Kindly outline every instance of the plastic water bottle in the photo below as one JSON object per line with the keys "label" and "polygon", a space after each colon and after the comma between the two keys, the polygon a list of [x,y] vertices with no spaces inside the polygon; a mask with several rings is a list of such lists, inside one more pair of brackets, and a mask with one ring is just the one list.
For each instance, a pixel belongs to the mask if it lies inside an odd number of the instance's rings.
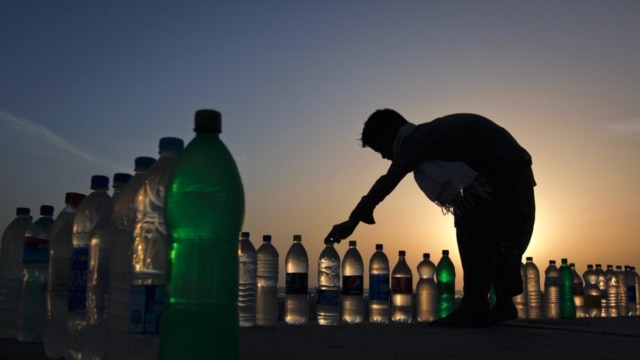
{"label": "plastic water bottle", "polygon": [[628,316],[627,311],[627,286],[626,277],[623,269],[621,265],[615,265],[615,271],[617,279],[618,306],[618,316]]}
{"label": "plastic water bottle", "polygon": [[168,256],[165,220],[165,195],[167,191],[167,185],[181,154],[184,149],[184,143],[182,139],[173,137],[162,137],[159,142],[159,158],[149,165],[148,169],[142,177],[142,184],[138,187],[133,206],[135,211],[134,242],[132,252],[132,257],[126,256],[133,273],[124,275],[130,279],[129,329],[130,333],[129,342],[129,357],[137,359],[157,359],[159,347],[160,317],[163,310],[166,280],[167,260]]}
{"label": "plastic water bottle", "polygon": [[607,285],[607,317],[618,317],[618,279],[615,271],[613,265],[608,264],[606,269],[605,274]]}
{"label": "plastic water bottle", "polygon": [[550,319],[560,319],[560,273],[555,260],[549,260],[549,264],[545,271],[544,294],[544,312],[546,317]]}
{"label": "plastic water bottle", "polygon": [[640,316],[640,276],[636,271],[636,270],[635,266],[631,266],[631,271],[634,277],[635,281],[635,287],[636,293],[635,297],[636,301],[636,314]]}
{"label": "plastic water bottle", "polygon": [[16,216],[8,225],[4,230],[2,237],[0,251],[0,338],[6,339],[11,338],[15,338],[17,333],[18,317],[21,296],[22,292],[23,272],[24,268],[22,263],[24,244],[24,236],[26,231],[32,223],[29,215],[31,209],[24,207],[18,207],[16,210]]}
{"label": "plastic water bottle", "polygon": [[636,282],[635,274],[632,271],[630,265],[625,265],[624,270],[627,289],[627,312],[626,312],[628,316],[636,316],[637,313]]}
{"label": "plastic water bottle", "polygon": [[335,249],[331,240],[325,239],[325,247],[320,254],[318,262],[318,283],[317,306],[317,321],[319,325],[337,325],[339,321],[340,285],[340,257]]}
{"label": "plastic water bottle", "polygon": [[79,205],[73,222],[72,241],[72,252],[70,274],[67,327],[69,346],[68,357],[77,358],[81,357],[86,350],[87,314],[87,290],[91,237],[108,222],[111,217],[112,205],[112,197],[107,193],[109,186],[109,177],[101,175],[94,175],[91,179],[91,192]]}
{"label": "plastic water bottle", "polygon": [[561,258],[561,265],[559,269],[560,275],[560,316],[564,319],[574,319],[576,316],[576,306],[574,296],[573,272],[566,258]]}
{"label": "plastic water bottle", "polygon": [[265,234],[263,237],[263,242],[257,250],[257,260],[256,283],[257,287],[256,302],[256,325],[261,326],[275,326],[278,321],[279,310],[277,284],[278,284],[279,262],[279,256],[278,252],[271,242],[271,235]]}
{"label": "plastic water bottle", "polygon": [[542,316],[542,306],[540,284],[540,274],[538,268],[533,261],[533,257],[526,257],[526,262],[524,266],[526,275],[526,279],[527,309],[527,318],[532,319],[540,319]]}
{"label": "plastic water bottle", "polygon": [[391,273],[391,313],[390,317],[392,322],[403,323],[411,323],[413,316],[413,279],[412,272],[406,261],[406,253],[404,250],[400,250],[398,260]]}
{"label": "plastic water bottle", "polygon": [[24,236],[24,246],[23,255],[24,275],[18,322],[17,339],[22,342],[41,342],[43,335],[46,316],[46,289],[48,277],[49,246],[49,235],[54,222],[53,215],[54,207],[50,205],[41,205],[40,210],[40,217],[32,224],[27,229]]}
{"label": "plastic water bottle", "polygon": [[185,148],[168,183],[165,204],[165,223],[168,242],[168,268],[164,309],[160,332],[159,359],[205,359],[215,354],[220,358],[231,359],[239,357],[239,332],[237,303],[238,295],[238,238],[244,218],[245,205],[243,185],[233,156],[220,138],[221,129],[221,114],[214,110],[198,110],[195,115],[195,136]]}
{"label": "plastic water bottle", "polygon": [[595,264],[595,272],[597,275],[597,281],[598,287],[600,291],[600,310],[601,308],[600,317],[607,317],[608,315],[607,300],[608,302],[607,295],[607,281],[606,276],[601,264]]}
{"label": "plastic water bottle", "polygon": [[286,281],[284,311],[284,320],[287,324],[294,325],[303,325],[307,323],[309,318],[308,278],[309,265],[307,253],[302,243],[302,239],[301,235],[297,234],[293,236],[293,242],[288,251],[285,260],[285,267]]}
{"label": "plastic water bottle", "polygon": [[376,244],[374,253],[372,254],[369,265],[369,320],[371,323],[386,324],[390,321],[390,270],[389,261],[383,249],[383,244]]}
{"label": "plastic water bottle", "polygon": [[239,240],[238,249],[239,264],[238,301],[239,323],[240,327],[251,327],[256,325],[256,278],[257,256],[255,248],[251,241],[249,232],[242,232]]}
{"label": "plastic water bottle", "polygon": [[79,203],[85,198],[84,194],[69,192],[65,195],[65,207],[56,217],[50,232],[49,251],[49,262],[47,292],[47,315],[44,330],[43,343],[45,352],[50,359],[58,359],[64,357],[68,348],[67,333],[68,292],[71,263],[73,222]]}
{"label": "plastic water bottle", "polygon": [[341,303],[342,321],[348,324],[354,324],[361,323],[364,319],[365,312],[364,297],[364,265],[362,257],[357,248],[357,241],[351,240],[347,251],[344,256],[342,264],[342,292]]}
{"label": "plastic water bottle", "polygon": [[419,277],[416,287],[417,300],[416,309],[416,317],[419,322],[430,322],[436,320],[438,317],[438,299],[437,286],[434,278],[436,270],[436,266],[430,259],[430,253],[423,253],[423,260],[417,265],[417,270]]}
{"label": "plastic water bottle", "polygon": [[[522,293],[512,297],[512,300],[516,309],[518,313],[518,319],[526,319],[528,316],[528,303],[527,299],[528,297],[527,290],[527,286],[524,286]],[[527,284],[527,275],[525,267],[525,264],[521,264],[520,269],[520,273],[522,280],[523,284]],[[491,300],[491,295],[495,296],[493,286],[491,286],[490,293],[490,298]],[[490,305],[490,309],[494,307]]]}
{"label": "plastic water bottle", "polygon": [[[155,158],[144,156],[134,158],[134,173],[117,195],[113,200],[113,212],[111,222],[111,254],[109,258],[107,287],[108,291],[108,303],[105,311],[107,324],[105,344],[105,359],[124,359],[130,357],[129,350],[136,347],[130,345],[129,327],[130,317],[130,299],[132,279],[132,266],[134,233],[136,218],[135,202],[148,170],[155,162]],[[149,346],[139,346],[138,349],[148,349]]]}
{"label": "plastic water bottle", "polygon": [[585,312],[585,316],[591,318],[596,317],[600,317],[602,312],[601,307],[600,296],[600,290],[598,284],[598,274],[594,268],[593,264],[587,264],[587,270],[583,273],[584,285],[584,294]]}
{"label": "plastic water bottle", "polygon": [[438,313],[439,318],[443,318],[455,310],[455,268],[449,256],[449,251],[445,249],[446,250],[442,250],[442,256],[437,265],[436,270],[436,277],[438,292],[438,302],[439,306]]}
{"label": "plastic water bottle", "polygon": [[575,269],[575,263],[570,263],[569,265],[572,271],[573,277],[573,286],[574,302],[576,309],[576,318],[582,318],[586,316],[585,310],[584,297],[584,285],[582,279]]}

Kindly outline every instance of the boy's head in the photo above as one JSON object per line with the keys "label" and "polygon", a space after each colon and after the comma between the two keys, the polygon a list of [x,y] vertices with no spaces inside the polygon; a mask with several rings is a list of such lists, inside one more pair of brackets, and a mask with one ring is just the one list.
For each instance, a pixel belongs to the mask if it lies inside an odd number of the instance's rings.
{"label": "boy's head", "polygon": [[381,154],[382,157],[389,160],[393,159],[393,144],[399,129],[409,122],[404,117],[394,110],[385,108],[377,110],[368,118],[364,125],[363,131],[360,140],[362,147],[369,147],[373,150]]}

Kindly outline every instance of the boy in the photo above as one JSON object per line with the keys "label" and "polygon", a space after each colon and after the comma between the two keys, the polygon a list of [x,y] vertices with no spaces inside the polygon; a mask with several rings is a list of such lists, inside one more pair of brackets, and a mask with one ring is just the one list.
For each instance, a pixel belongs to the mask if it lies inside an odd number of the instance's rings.
{"label": "boy", "polygon": [[[520,273],[521,259],[530,241],[535,217],[535,205],[533,189],[535,182],[531,168],[531,157],[506,130],[484,117],[473,114],[452,114],[415,126],[394,110],[382,109],[374,112],[365,123],[361,139],[362,147],[369,147],[392,162],[386,174],[380,177],[352,211],[348,220],[334,226],[327,236],[337,242],[351,235],[359,223],[374,224],[373,210],[397,185],[407,173],[413,172],[416,182],[426,195],[446,213],[453,213],[458,247],[463,269],[464,295],[458,309],[444,318],[434,321],[432,325],[455,326],[487,326],[494,322],[517,318],[517,311],[511,298],[523,292]],[[493,309],[489,310],[488,295],[492,284],[496,295],[496,303]]]}

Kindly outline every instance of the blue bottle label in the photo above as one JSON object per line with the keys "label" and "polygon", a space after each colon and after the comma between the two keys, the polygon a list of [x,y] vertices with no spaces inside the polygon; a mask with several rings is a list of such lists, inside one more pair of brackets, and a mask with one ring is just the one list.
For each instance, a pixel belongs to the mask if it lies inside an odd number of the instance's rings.
{"label": "blue bottle label", "polygon": [[159,334],[159,322],[164,306],[164,285],[133,285],[131,288],[131,303],[130,324],[129,329],[130,333],[141,334]]}
{"label": "blue bottle label", "polygon": [[631,302],[635,303],[637,299],[636,298],[636,289],[635,284],[633,285],[628,285],[627,288],[627,300],[630,304]]}
{"label": "blue bottle label", "polygon": [[78,247],[74,247],[72,253],[72,257],[68,299],[68,309],[71,311],[82,310],[86,308],[87,271],[88,269],[88,254],[89,250],[88,246],[82,246]]}
{"label": "blue bottle label", "polygon": [[323,305],[338,306],[339,302],[340,293],[339,290],[327,290],[319,289],[318,291],[317,302],[318,305]]}
{"label": "blue bottle label", "polygon": [[32,264],[47,264],[49,261],[49,240],[29,236],[25,236],[23,255],[23,264],[27,265]]}
{"label": "blue bottle label", "polygon": [[308,292],[308,273],[286,273],[286,286],[285,293],[291,295],[302,294],[306,295]]}
{"label": "blue bottle label", "polygon": [[369,296],[369,300],[377,300],[388,301],[390,296],[389,279],[389,274],[376,274],[370,275]]}
{"label": "blue bottle label", "polygon": [[363,280],[363,275],[357,276],[343,276],[342,281],[342,293],[345,295],[363,295],[364,291]]}

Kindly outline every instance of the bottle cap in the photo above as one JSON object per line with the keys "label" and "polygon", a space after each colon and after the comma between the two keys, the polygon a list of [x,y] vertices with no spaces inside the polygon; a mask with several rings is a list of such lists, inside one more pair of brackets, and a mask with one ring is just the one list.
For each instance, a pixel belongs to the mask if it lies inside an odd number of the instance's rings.
{"label": "bottle cap", "polygon": [[568,259],[566,258],[561,258],[561,262],[562,264],[566,264],[568,263]]}
{"label": "bottle cap", "polygon": [[30,213],[30,208],[24,207],[17,207],[16,210],[16,216],[28,216]]}
{"label": "bottle cap", "polygon": [[91,177],[91,187],[89,187],[93,190],[100,189],[108,189],[109,187],[109,177],[102,175],[95,175]]}
{"label": "bottle cap", "polygon": [[600,267],[601,269],[602,265],[603,264],[595,264],[596,267]]}
{"label": "bottle cap", "polygon": [[587,269],[592,269],[595,267],[591,264],[588,264],[587,267]]}
{"label": "bottle cap", "polygon": [[221,133],[221,115],[218,111],[210,109],[201,109],[196,111],[195,116],[195,123],[194,132],[210,132]]}
{"label": "bottle cap", "polygon": [[242,233],[241,231],[240,237],[243,239],[248,239],[250,236],[250,232],[244,231]]}
{"label": "bottle cap", "polygon": [[302,238],[301,235],[297,234],[293,235],[293,241],[296,242],[301,242]]}
{"label": "bottle cap", "polygon": [[445,255],[449,255],[449,250],[445,249],[443,251],[442,249],[442,253],[443,257]]}
{"label": "bottle cap", "polygon": [[78,193],[72,192],[68,192],[67,194],[69,199],[68,202],[69,205],[74,206],[78,206],[79,204],[86,196],[85,194]]}
{"label": "bottle cap", "polygon": [[349,247],[356,247],[357,245],[357,241],[355,240],[350,240],[348,243]]}
{"label": "bottle cap", "polygon": [[533,261],[533,257],[529,256],[527,258],[526,256],[526,261]]}
{"label": "bottle cap", "polygon": [[555,265],[556,264],[556,260],[549,260],[549,264],[551,265]]}
{"label": "bottle cap", "polygon": [[263,236],[263,242],[270,243],[271,243],[271,235],[266,234],[264,235]]}
{"label": "bottle cap", "polygon": [[379,251],[383,250],[383,244],[376,244],[375,247],[376,250],[381,250]]}
{"label": "bottle cap", "polygon": [[405,250],[400,250],[399,252],[399,256],[404,257],[402,256],[406,256],[406,254]]}
{"label": "bottle cap", "polygon": [[430,259],[430,253],[423,253],[423,259]]}
{"label": "bottle cap", "polygon": [[119,188],[124,186],[132,177],[132,175],[127,173],[115,173],[113,177],[113,187],[115,188]]}
{"label": "bottle cap", "polygon": [[183,152],[184,146],[184,142],[182,139],[174,137],[164,137],[159,140],[159,153],[166,152],[164,151],[179,153]]}
{"label": "bottle cap", "polygon": [[134,171],[143,171],[147,170],[154,164],[156,160],[152,157],[144,156],[139,156],[134,159]]}
{"label": "bottle cap", "polygon": [[334,243],[333,239],[329,238],[325,238],[324,240],[324,244],[327,245],[333,245]]}
{"label": "bottle cap", "polygon": [[40,210],[40,215],[45,216],[52,216],[54,211],[54,207],[50,205],[41,205]]}

